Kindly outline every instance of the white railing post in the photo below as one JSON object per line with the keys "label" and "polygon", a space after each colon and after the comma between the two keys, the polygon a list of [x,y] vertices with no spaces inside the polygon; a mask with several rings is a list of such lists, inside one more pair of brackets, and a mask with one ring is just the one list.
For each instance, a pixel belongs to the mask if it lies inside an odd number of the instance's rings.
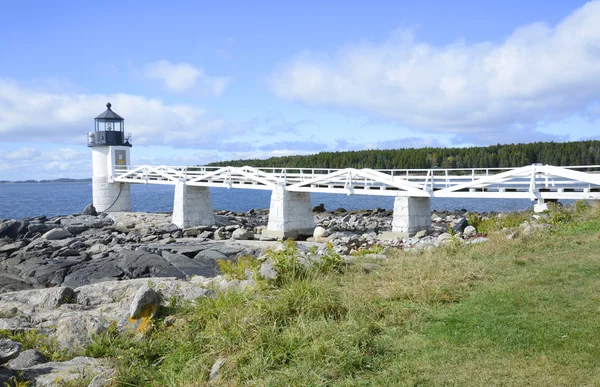
{"label": "white railing post", "polygon": [[536,184],[536,166],[534,165],[532,165],[532,170],[531,174],[529,191],[530,193],[534,193],[535,192]]}

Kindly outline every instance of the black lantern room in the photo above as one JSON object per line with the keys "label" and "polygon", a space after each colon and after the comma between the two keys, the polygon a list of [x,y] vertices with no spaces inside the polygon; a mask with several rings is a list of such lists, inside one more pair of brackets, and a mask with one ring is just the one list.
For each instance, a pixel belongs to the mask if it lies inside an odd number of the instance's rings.
{"label": "black lantern room", "polygon": [[124,132],[124,119],[120,116],[111,110],[111,102],[106,103],[107,110],[95,118],[95,131],[88,134],[88,147],[99,146],[127,146],[131,147],[131,135]]}

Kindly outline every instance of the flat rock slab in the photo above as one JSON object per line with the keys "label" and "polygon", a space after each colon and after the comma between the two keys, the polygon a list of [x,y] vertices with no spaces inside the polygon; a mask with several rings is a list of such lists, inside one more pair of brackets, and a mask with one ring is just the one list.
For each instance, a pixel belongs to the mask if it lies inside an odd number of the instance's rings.
{"label": "flat rock slab", "polygon": [[146,213],[134,212],[117,212],[109,214],[109,216],[114,222],[114,226],[120,227],[124,227],[128,229],[138,231],[151,228],[160,228],[171,225],[171,220],[172,216],[168,214]]}
{"label": "flat rock slab", "polygon": [[171,252],[171,253],[180,254],[192,258],[201,251],[208,249],[210,247],[206,244],[180,245],[171,244],[166,246],[160,246],[160,249]]}
{"label": "flat rock slab", "polygon": [[35,380],[35,386],[40,387],[48,387],[57,386],[57,383],[63,383],[75,382],[81,379],[83,375],[97,375],[114,372],[105,362],[97,359],[86,357],[77,357],[69,361],[63,362],[51,362],[35,365],[29,368],[22,370],[22,377],[29,380]]}
{"label": "flat rock slab", "polygon": [[17,291],[25,290],[33,288],[32,284],[27,282],[19,276],[12,274],[4,273],[0,273],[0,293],[12,292]]}
{"label": "flat rock slab", "polygon": [[121,278],[124,276],[124,272],[117,266],[119,261],[116,257],[108,257],[106,258],[82,263],[72,267],[70,273],[66,275],[62,284],[64,286],[75,287],[109,280],[113,280]]}
{"label": "flat rock slab", "polygon": [[122,251],[118,265],[128,278],[153,277],[170,277],[183,278],[186,276],[159,255],[145,251],[137,250],[139,251]]}
{"label": "flat rock slab", "polygon": [[186,278],[190,278],[192,276],[199,276],[208,277],[216,275],[216,268],[214,262],[206,262],[206,260],[197,260],[189,258],[187,256],[180,254],[174,254],[166,252],[163,252],[163,258],[170,263],[180,271],[185,274]]}
{"label": "flat rock slab", "polygon": [[225,260],[229,258],[224,254],[219,251],[210,249],[206,250],[204,250],[198,253],[194,258],[194,260],[212,260],[210,261]]}

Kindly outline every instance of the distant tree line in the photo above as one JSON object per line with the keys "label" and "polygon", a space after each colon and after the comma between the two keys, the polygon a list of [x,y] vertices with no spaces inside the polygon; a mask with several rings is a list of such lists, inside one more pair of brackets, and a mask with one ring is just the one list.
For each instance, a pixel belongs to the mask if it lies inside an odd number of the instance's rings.
{"label": "distant tree line", "polygon": [[540,142],[524,144],[513,144],[463,148],[430,148],[374,150],[332,152],[323,152],[311,155],[274,157],[266,159],[255,159],[224,161],[208,164],[214,166],[241,166],[303,168],[351,168],[397,169],[444,168],[473,168],[518,167],[538,163],[560,166],[589,165],[600,165],[600,141],[591,140],[559,143],[553,142]]}

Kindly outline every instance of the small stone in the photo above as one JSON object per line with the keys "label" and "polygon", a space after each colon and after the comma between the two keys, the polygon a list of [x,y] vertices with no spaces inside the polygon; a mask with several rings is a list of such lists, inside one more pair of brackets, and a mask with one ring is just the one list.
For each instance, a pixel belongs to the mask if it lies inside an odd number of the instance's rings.
{"label": "small stone", "polygon": [[43,235],[42,236],[43,239],[50,240],[61,240],[73,236],[70,232],[63,228],[55,228],[48,231]]}
{"label": "small stone", "polygon": [[85,208],[83,212],[84,216],[85,215],[97,216],[97,211],[93,204],[88,204]]}
{"label": "small stone", "polygon": [[313,236],[315,239],[320,238],[325,238],[329,236],[329,234],[327,230],[323,227],[319,226],[314,229]]}
{"label": "small stone", "polygon": [[444,233],[440,235],[439,235],[435,241],[434,240],[434,245],[437,247],[446,243],[450,240],[452,239],[452,235],[451,235],[448,233]]}
{"label": "small stone", "polygon": [[452,228],[453,231],[457,233],[459,232],[463,232],[466,227],[468,226],[468,222],[466,218],[462,217],[464,218],[460,218]]}
{"label": "small stone", "polygon": [[196,237],[202,233],[203,231],[202,229],[198,228],[188,228],[184,230],[183,231],[183,236],[188,237]]}
{"label": "small stone", "polygon": [[103,253],[107,251],[108,249],[108,247],[100,243],[97,243],[90,247],[87,251],[88,254],[93,255]]}
{"label": "small stone", "polygon": [[252,240],[254,239],[254,235],[251,231],[239,228],[232,232],[232,238],[236,240]]}
{"label": "small stone", "polygon": [[464,229],[463,235],[466,237],[471,237],[476,235],[476,228],[470,225]]}
{"label": "small stone", "polygon": [[225,363],[226,362],[226,358],[218,358],[213,365],[210,372],[208,379],[210,381],[215,380],[219,375],[220,371],[222,367]]}
{"label": "small stone", "polygon": [[129,318],[135,319],[140,317],[140,313],[149,305],[155,305],[157,308],[160,304],[160,296],[155,290],[145,285],[138,290],[130,307]]}
{"label": "small stone", "polygon": [[0,339],[0,364],[3,364],[17,357],[22,347],[21,343],[8,339]]}
{"label": "small stone", "polygon": [[30,349],[22,352],[15,358],[9,361],[6,365],[7,368],[17,370],[28,368],[38,364],[42,364],[47,362],[46,358],[40,353],[34,349]]}
{"label": "small stone", "polygon": [[166,327],[172,326],[176,321],[176,319],[175,317],[170,315],[170,316],[165,317],[164,322],[163,320],[163,325]]}
{"label": "small stone", "polygon": [[206,239],[213,238],[214,232],[210,231],[207,230],[198,235],[198,238],[204,238]]}
{"label": "small stone", "polygon": [[323,203],[320,203],[320,204],[316,206],[313,208],[313,212],[317,212],[321,213],[326,211],[325,206]]}
{"label": "small stone", "polygon": [[420,239],[426,236],[427,234],[427,230],[422,230],[418,232],[414,235],[414,238],[419,239]]}
{"label": "small stone", "polygon": [[219,227],[214,233],[214,240],[222,240],[226,239],[226,233],[224,228],[223,227]]}

